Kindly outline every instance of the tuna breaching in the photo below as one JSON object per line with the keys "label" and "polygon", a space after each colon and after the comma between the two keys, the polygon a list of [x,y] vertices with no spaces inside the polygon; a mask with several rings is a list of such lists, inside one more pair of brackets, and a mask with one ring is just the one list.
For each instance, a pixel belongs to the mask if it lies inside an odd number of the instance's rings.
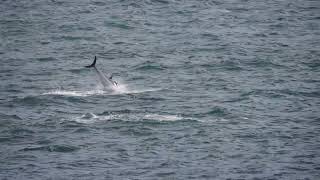
{"label": "tuna breaching", "polygon": [[87,68],[92,68],[96,71],[97,75],[99,78],[100,82],[103,86],[106,89],[110,89],[111,87],[118,86],[118,83],[112,79],[112,74],[108,77],[96,68],[96,63],[97,59],[96,55],[93,62],[91,65],[85,66]]}

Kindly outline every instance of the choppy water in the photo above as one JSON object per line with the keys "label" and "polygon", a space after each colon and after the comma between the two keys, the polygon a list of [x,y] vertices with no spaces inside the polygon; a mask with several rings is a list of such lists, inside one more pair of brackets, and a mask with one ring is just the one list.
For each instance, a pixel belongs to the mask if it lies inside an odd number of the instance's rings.
{"label": "choppy water", "polygon": [[[318,0],[282,0],[260,1],[236,0],[197,1],[177,0],[113,0],[32,0],[28,1],[2,0],[0,4],[1,61],[0,72],[0,179],[216,179],[317,179],[320,175],[320,130],[319,126],[320,44],[319,36],[320,4]],[[120,86],[112,92],[102,91],[94,72],[82,67],[91,63],[95,54],[98,58],[97,67],[107,73],[113,73]]]}

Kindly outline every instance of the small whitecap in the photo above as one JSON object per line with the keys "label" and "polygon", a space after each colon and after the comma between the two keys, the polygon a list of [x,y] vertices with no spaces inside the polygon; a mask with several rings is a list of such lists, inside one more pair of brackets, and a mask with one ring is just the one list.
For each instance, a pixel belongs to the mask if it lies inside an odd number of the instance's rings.
{"label": "small whitecap", "polygon": [[99,118],[98,116],[93,113],[87,113],[85,114],[84,114],[79,117],[76,117],[72,119],[75,121],[81,123],[87,123],[85,124],[89,123],[92,123],[98,120]]}
{"label": "small whitecap", "polygon": [[[185,119],[185,118],[179,115],[168,115],[154,114],[134,113],[127,113],[123,114],[119,113],[104,115],[97,115],[93,113],[87,113],[70,119],[79,123],[83,123],[87,124],[99,122],[114,120],[128,121],[135,122],[147,120],[158,121],[177,121]],[[191,118],[186,118],[189,119]]]}
{"label": "small whitecap", "polygon": [[93,113],[87,113],[82,115],[79,117],[75,117],[71,119],[79,123],[83,123],[87,124],[94,123],[100,121],[104,121],[111,120],[119,118],[119,115],[114,114],[102,116],[97,115]]}
{"label": "small whitecap", "polygon": [[175,121],[182,120],[183,118],[183,117],[176,115],[166,115],[152,114],[148,114],[144,116],[144,119],[152,120],[163,121]]}

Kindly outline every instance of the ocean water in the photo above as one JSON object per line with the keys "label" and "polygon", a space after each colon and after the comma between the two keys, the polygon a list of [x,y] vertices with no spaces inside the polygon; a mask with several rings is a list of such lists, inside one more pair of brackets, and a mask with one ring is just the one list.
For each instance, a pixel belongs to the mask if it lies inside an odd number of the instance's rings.
{"label": "ocean water", "polygon": [[[184,180],[189,179],[307,179],[314,180],[320,178],[320,30],[320,2],[316,0],[281,0],[259,1],[237,0],[139,0],[135,1],[125,0],[0,0],[0,179],[160,179]],[[94,56],[98,57],[97,68],[107,74],[111,74],[120,85],[111,91],[105,91],[101,86],[94,71],[83,67],[92,63]]]}

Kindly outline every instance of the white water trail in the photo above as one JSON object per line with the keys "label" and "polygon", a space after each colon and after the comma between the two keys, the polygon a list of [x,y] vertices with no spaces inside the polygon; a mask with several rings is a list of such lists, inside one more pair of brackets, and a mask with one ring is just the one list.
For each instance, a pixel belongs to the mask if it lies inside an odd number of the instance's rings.
{"label": "white water trail", "polygon": [[69,96],[86,97],[86,96],[99,95],[105,94],[106,92],[102,90],[97,90],[83,91],[79,91],[65,90],[61,90],[57,89],[59,90],[55,90],[45,93],[41,94],[44,95],[54,95]]}
{"label": "white water trail", "polygon": [[158,91],[163,90],[160,88],[129,88],[127,84],[126,84],[120,80],[121,81],[117,81],[119,85],[111,85],[106,88],[105,87],[100,85],[100,84],[94,87],[90,90],[80,90],[82,89],[76,90],[68,90],[64,89],[57,85],[58,88],[48,92],[43,93],[40,95],[52,95],[69,96],[84,97],[98,95],[109,95],[134,94],[138,94],[147,92]]}

